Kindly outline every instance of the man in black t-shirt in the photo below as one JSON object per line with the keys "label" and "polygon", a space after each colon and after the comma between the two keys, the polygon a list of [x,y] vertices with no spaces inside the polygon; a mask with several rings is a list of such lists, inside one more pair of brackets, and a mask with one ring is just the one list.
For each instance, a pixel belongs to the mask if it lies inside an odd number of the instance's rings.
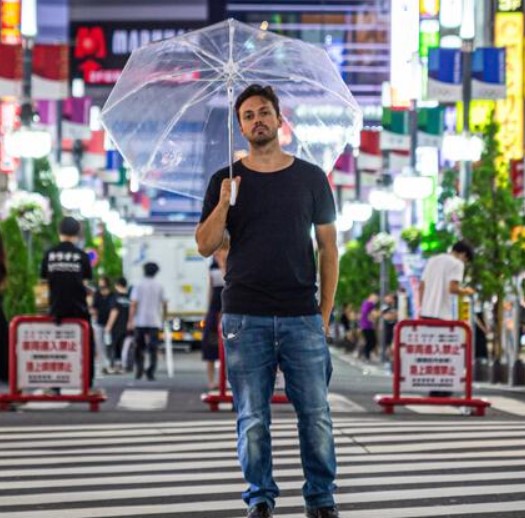
{"label": "man in black t-shirt", "polygon": [[[272,516],[279,490],[273,478],[270,430],[270,406],[277,368],[284,373],[287,396],[297,412],[302,464],[306,480],[303,490],[307,518],[335,518],[339,516],[333,497],[336,462],[332,426],[327,396],[332,367],[326,339],[338,275],[334,200],[325,173],[318,167],[282,151],[278,139],[278,130],[282,123],[278,99],[270,87],[251,85],[237,99],[235,108],[241,131],[249,144],[249,155],[233,164],[233,181],[229,177],[228,168],[218,171],[211,179],[205,196],[201,218],[195,234],[199,252],[207,257],[220,247],[227,231],[231,240],[222,299],[222,329],[226,353],[228,375],[238,419],[238,447],[240,462],[249,487],[243,495],[249,518],[267,518]],[[312,226],[315,231],[320,279],[320,301],[316,300],[316,267],[311,234]],[[239,192],[235,204],[230,206],[231,190]]]}
{"label": "man in black t-shirt", "polygon": [[88,322],[90,331],[90,386],[93,386],[94,360],[94,348],[93,333],[90,323],[90,315],[87,302],[87,290],[84,282],[92,278],[92,271],[88,255],[76,246],[80,232],[80,223],[72,217],[65,217],[59,225],[60,243],[46,252],[41,265],[41,277],[48,281],[49,291],[50,314],[59,321],[65,318],[78,318]]}
{"label": "man in black t-shirt", "polygon": [[112,298],[109,316],[105,329],[105,333],[111,337],[111,350],[110,359],[112,368],[115,367],[115,362],[117,362],[117,372],[122,369],[124,360],[122,356],[123,345],[127,335],[129,334],[127,328],[129,317],[129,312],[131,304],[127,286],[127,280],[122,277],[117,280],[115,284],[115,292]]}

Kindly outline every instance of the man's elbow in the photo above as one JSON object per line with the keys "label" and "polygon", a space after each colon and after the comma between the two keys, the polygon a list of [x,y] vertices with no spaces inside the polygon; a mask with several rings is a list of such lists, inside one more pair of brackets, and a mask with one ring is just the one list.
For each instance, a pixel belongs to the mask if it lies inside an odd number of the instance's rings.
{"label": "man's elbow", "polygon": [[210,248],[203,245],[201,245],[197,240],[197,247],[198,253],[202,256],[206,258],[210,257],[213,253],[213,249],[212,251]]}

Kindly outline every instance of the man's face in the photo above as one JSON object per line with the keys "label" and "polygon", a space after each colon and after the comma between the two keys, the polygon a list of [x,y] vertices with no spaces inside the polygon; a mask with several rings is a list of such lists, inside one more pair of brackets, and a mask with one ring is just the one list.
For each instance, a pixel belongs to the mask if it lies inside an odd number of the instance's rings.
{"label": "man's face", "polygon": [[254,146],[263,146],[276,139],[278,134],[278,130],[282,122],[281,118],[277,116],[276,112],[271,102],[263,97],[257,96],[252,96],[242,103],[239,109],[239,115],[241,130],[244,137]]}

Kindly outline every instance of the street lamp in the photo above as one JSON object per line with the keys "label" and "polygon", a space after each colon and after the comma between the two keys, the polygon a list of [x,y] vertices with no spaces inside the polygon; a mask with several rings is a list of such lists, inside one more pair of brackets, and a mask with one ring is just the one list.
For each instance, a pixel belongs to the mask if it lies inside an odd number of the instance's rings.
{"label": "street lamp", "polygon": [[[396,196],[402,199],[415,201],[424,199],[431,195],[434,187],[432,178],[428,176],[422,176],[418,174],[414,174],[414,170],[410,167],[406,167],[401,174],[394,179],[393,190]],[[414,218],[411,223],[415,223]]]}
{"label": "street lamp", "polygon": [[[406,204],[403,200],[397,197],[391,189],[392,185],[392,176],[384,173],[378,181],[378,188],[372,190],[369,195],[369,202],[372,207],[380,212],[380,232],[387,232],[388,211],[399,211],[404,210]],[[380,304],[382,304],[388,291],[388,266],[386,257],[383,256],[380,263]],[[381,312],[379,323],[379,329],[381,356],[382,363],[386,363],[386,332],[383,314]]]}
{"label": "street lamp", "polygon": [[[469,125],[470,113],[470,104],[472,96],[472,85],[471,81],[472,69],[472,56],[475,33],[475,21],[474,0],[463,0],[462,20],[460,30],[460,35],[462,43],[461,51],[462,61],[462,91],[463,113],[463,135],[467,141],[470,136],[470,129]],[[472,162],[468,160],[462,160],[460,163],[460,177],[461,195],[466,201],[470,194],[470,186],[472,174]]]}

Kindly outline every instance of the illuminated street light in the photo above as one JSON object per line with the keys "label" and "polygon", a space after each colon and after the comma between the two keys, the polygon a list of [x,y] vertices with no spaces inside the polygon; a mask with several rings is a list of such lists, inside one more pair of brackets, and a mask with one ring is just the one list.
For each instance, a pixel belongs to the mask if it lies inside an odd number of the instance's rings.
{"label": "illuminated street light", "polygon": [[393,184],[393,191],[396,196],[404,200],[421,200],[427,198],[432,194],[434,187],[434,183],[431,177],[418,175],[413,173],[411,168],[406,168],[403,174],[400,175],[395,178]]}
{"label": "illuminated street light", "polygon": [[448,134],[443,136],[442,153],[443,159],[451,161],[460,161],[475,162],[479,160],[484,148],[484,143],[482,139],[475,135],[461,134],[457,135]]}
{"label": "illuminated street light", "polygon": [[361,202],[357,201],[347,202],[343,205],[342,212],[343,216],[346,216],[355,222],[365,222],[371,217],[372,213],[372,206],[368,203]]}
{"label": "illuminated street light", "polygon": [[373,209],[381,211],[401,211],[405,209],[405,202],[401,199],[396,196],[393,192],[383,189],[374,189],[370,191],[369,197],[369,201]]}
{"label": "illuminated street light", "polygon": [[5,143],[6,153],[12,157],[27,158],[41,158],[48,155],[51,151],[52,143],[51,135],[48,131],[29,127],[23,126],[19,129],[5,136]]}

